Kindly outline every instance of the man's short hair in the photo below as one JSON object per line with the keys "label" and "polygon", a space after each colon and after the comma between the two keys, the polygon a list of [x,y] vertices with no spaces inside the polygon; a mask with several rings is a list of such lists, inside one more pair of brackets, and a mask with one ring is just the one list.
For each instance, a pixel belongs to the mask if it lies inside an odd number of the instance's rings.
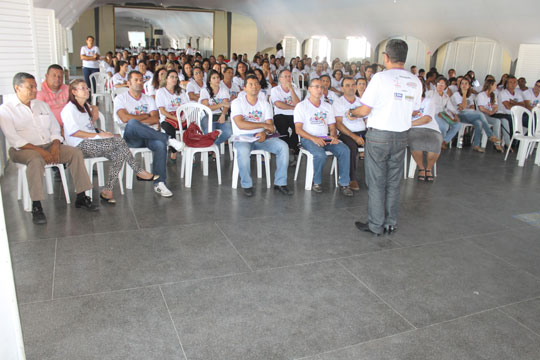
{"label": "man's short hair", "polygon": [[137,70],[132,70],[134,71],[129,72],[128,77],[128,81],[130,81],[132,79],[133,75],[140,75],[141,77],[143,76],[142,73]]}
{"label": "man's short hair", "polygon": [[96,40],[95,39],[92,35],[88,35],[86,39],[87,40],[91,38],[92,40]]}
{"label": "man's short hair", "polygon": [[311,87],[314,81],[321,81],[321,79],[319,78],[312,78],[314,79],[310,79],[308,85],[308,87]]}
{"label": "man's short hair", "polygon": [[20,86],[28,79],[34,79],[35,81],[35,77],[32,75],[28,73],[22,72],[16,73],[13,79],[13,86],[15,90],[15,86]]}
{"label": "man's short hair", "polygon": [[449,80],[445,77],[442,75],[441,75],[436,78],[436,82],[434,83],[438,84],[440,81],[444,81],[447,87],[448,85]]}
{"label": "man's short hair", "polygon": [[53,64],[49,66],[47,70],[47,74],[49,74],[50,70],[59,70],[63,72],[64,71],[63,67],[57,64]]}
{"label": "man's short hair", "polygon": [[286,72],[292,73],[291,72],[289,69],[284,69],[280,71],[278,75],[278,79],[281,78],[282,74],[284,74]]}
{"label": "man's short hair", "polygon": [[392,63],[405,63],[407,58],[408,46],[406,42],[400,39],[390,39],[386,45],[385,52],[389,58]]}
{"label": "man's short hair", "polygon": [[410,68],[410,69],[417,68],[417,66],[416,65],[412,65]]}
{"label": "man's short hair", "polygon": [[319,80],[323,80],[321,79],[325,77],[328,78],[331,82],[331,77],[327,74],[324,74],[320,76],[319,79]]}
{"label": "man's short hair", "polygon": [[437,73],[438,72],[433,71],[430,71],[426,74],[426,78],[430,78],[430,77],[435,75],[436,77]]}
{"label": "man's short hair", "polygon": [[223,73],[228,72],[226,71],[230,71],[229,70],[234,72],[234,69],[231,67],[227,66],[223,71]]}
{"label": "man's short hair", "polygon": [[344,84],[345,81],[352,81],[356,83],[356,80],[351,76],[344,76],[342,80],[342,84]]}
{"label": "man's short hair", "polygon": [[245,84],[247,84],[247,81],[251,79],[253,79],[257,81],[258,83],[259,81],[256,75],[252,73],[252,74],[247,75],[245,80]]}

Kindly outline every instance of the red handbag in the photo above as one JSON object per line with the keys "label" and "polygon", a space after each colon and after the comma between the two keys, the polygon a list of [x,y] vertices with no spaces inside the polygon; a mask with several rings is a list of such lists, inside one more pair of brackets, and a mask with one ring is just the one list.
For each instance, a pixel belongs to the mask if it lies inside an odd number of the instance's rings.
{"label": "red handbag", "polygon": [[[166,117],[165,120],[168,123],[174,127],[174,129],[178,130],[179,128],[178,121]],[[185,129],[186,127],[186,121],[184,120],[180,123],[182,123],[182,128]],[[172,115],[176,116],[176,112],[168,112]],[[183,112],[179,115],[182,117],[183,117]]]}
{"label": "red handbag", "polygon": [[199,148],[206,147],[213,145],[215,140],[216,140],[220,133],[218,130],[213,131],[207,134],[203,134],[201,130],[197,124],[193,122],[189,125],[187,129],[183,134],[183,141],[186,146]]}

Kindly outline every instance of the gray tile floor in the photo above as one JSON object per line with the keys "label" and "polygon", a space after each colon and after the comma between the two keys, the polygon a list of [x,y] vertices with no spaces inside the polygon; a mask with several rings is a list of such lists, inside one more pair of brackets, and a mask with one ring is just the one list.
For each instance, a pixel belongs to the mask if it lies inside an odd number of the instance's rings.
{"label": "gray tile floor", "polygon": [[419,183],[412,178],[403,182],[399,230],[395,235],[375,238],[355,230],[354,220],[366,218],[367,193],[365,187],[352,199],[343,197],[334,186],[326,168],[323,195],[304,191],[304,181],[292,182],[293,169],[288,174],[296,195],[287,198],[265,187],[264,179],[256,180],[256,195],[250,199],[230,187],[232,167],[227,154],[222,164],[223,185],[217,186],[215,167],[205,179],[199,166],[195,169],[192,189],[184,188],[179,178],[179,164],[169,165],[168,182],[175,195],[169,200],[154,195],[150,184],[138,183],[122,197],[118,192],[116,208],[102,205],[100,213],[90,214],[65,204],[60,184],[55,183],[55,193],[42,202],[50,223],[45,226],[35,227],[16,198],[16,171],[10,164],[1,185],[28,359],[265,359],[351,360],[356,359],[540,359],[540,230],[512,216],[540,211],[540,169],[529,160],[524,168],[518,168],[513,156],[505,163],[502,156],[489,149],[485,155],[466,149],[445,151],[439,163],[435,184]]}

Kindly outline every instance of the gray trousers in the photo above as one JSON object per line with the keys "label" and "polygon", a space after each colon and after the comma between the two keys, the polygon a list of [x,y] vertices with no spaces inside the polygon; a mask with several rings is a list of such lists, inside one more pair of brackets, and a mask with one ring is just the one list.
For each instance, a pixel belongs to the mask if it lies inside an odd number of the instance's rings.
{"label": "gray trousers", "polygon": [[368,220],[370,230],[379,234],[383,232],[384,226],[389,225],[396,226],[399,205],[400,191],[400,183],[403,176],[404,166],[404,157],[406,153],[407,139],[407,131],[403,132],[395,132],[369,129],[366,136],[365,157],[365,172],[366,184],[368,188]]}

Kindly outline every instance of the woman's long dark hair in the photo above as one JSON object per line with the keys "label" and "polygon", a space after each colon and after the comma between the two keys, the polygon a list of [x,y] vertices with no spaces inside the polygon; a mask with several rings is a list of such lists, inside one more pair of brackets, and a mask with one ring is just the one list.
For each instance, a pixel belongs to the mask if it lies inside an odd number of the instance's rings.
{"label": "woman's long dark hair", "polygon": [[159,79],[159,73],[162,71],[167,71],[165,68],[161,67],[155,71],[152,80],[152,85],[156,91],[158,90],[160,86]]}
{"label": "woman's long dark hair", "polygon": [[469,78],[465,77],[462,78],[460,85],[458,89],[459,94],[462,96],[463,96],[463,94],[461,88],[461,84],[463,81],[467,81],[469,84],[469,89],[467,91],[466,98],[468,99],[470,97],[471,93],[472,86],[471,84],[471,80]]}
{"label": "woman's long dark hair", "polygon": [[255,70],[254,68],[254,73],[259,73],[261,76],[261,80],[259,82],[261,86],[261,89],[267,89],[268,87],[268,83],[266,79],[262,70],[256,68]]}
{"label": "woman's long dark hair", "polygon": [[71,82],[69,86],[69,93],[68,102],[72,102],[81,113],[85,113],[85,112],[89,114],[90,118],[92,117],[92,112],[87,99],[83,106],[80,105],[73,94],[73,90],[80,84],[85,84],[86,86],[86,83],[84,79],[76,79]]}
{"label": "woman's long dark hair", "polygon": [[[182,69],[182,73],[184,77],[184,81],[188,81],[193,78],[193,66],[188,62],[187,62],[183,64]],[[185,70],[185,68],[187,65],[191,66],[191,74],[192,75],[188,76]]]}
{"label": "woman's long dark hair", "polygon": [[216,74],[220,77],[220,81],[222,79],[222,75],[216,71],[212,69],[208,72],[206,86],[210,96],[212,99],[216,94],[215,95],[211,86],[211,79],[214,74]]}
{"label": "woman's long dark hair", "polygon": [[241,65],[245,66],[246,70],[244,73],[244,79],[247,75],[247,73],[248,69],[246,64],[242,62],[238,62],[238,64],[236,66],[235,76],[237,76],[241,77],[241,76],[238,71],[239,66]]}
{"label": "woman's long dark hair", "polygon": [[[494,79],[490,79],[486,80],[483,87],[483,91],[485,92],[489,90],[496,82]],[[495,93],[492,91],[489,96],[491,104],[494,105],[496,101],[495,98]]]}
{"label": "woman's long dark hair", "polygon": [[115,66],[115,73],[119,73],[120,72],[120,68],[125,64],[127,64],[127,62],[122,60],[119,61],[118,60]]}
{"label": "woman's long dark hair", "polygon": [[[182,89],[180,86],[179,81],[176,82],[178,83],[176,83],[173,91],[175,95],[180,95],[182,91]],[[168,71],[167,70],[166,78],[168,78],[169,74],[174,73],[178,76],[178,72],[176,70],[172,69]]]}

